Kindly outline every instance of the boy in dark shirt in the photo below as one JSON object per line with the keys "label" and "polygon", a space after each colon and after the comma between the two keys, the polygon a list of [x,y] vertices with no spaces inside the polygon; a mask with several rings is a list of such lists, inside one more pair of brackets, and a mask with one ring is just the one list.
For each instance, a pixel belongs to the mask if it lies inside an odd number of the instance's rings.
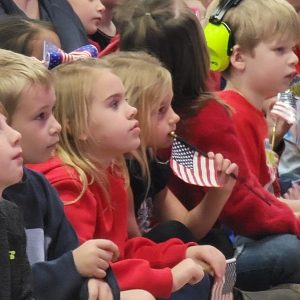
{"label": "boy in dark shirt", "polygon": [[2,199],[3,190],[8,186],[21,180],[23,172],[22,163],[22,152],[20,144],[21,134],[9,127],[6,122],[5,111],[2,105],[0,105],[0,171],[0,238],[0,280],[1,284],[0,293],[0,299],[5,300],[28,300],[33,299],[32,295],[30,279],[30,266],[26,254],[26,238],[24,230],[23,222],[20,211],[16,205],[6,200]]}

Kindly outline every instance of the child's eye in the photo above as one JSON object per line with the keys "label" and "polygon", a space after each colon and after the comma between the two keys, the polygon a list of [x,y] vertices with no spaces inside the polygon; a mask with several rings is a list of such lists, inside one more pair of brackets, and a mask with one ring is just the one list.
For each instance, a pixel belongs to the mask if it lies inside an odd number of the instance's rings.
{"label": "child's eye", "polygon": [[42,120],[46,119],[46,113],[44,112],[42,112],[40,113],[36,116],[37,121],[38,120]]}
{"label": "child's eye", "polygon": [[112,100],[110,103],[110,107],[115,108],[113,109],[117,109],[119,106],[120,100],[116,99]]}
{"label": "child's eye", "polygon": [[166,112],[166,108],[167,107],[163,106],[159,108],[158,113],[160,114],[164,114]]}
{"label": "child's eye", "polygon": [[285,47],[278,47],[274,49],[276,52],[280,53],[284,53],[286,49]]}

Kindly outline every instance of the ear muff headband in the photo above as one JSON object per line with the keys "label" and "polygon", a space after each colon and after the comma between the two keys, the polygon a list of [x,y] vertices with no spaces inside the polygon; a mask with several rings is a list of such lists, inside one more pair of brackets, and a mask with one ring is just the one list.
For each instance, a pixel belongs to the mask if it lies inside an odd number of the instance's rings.
{"label": "ear muff headband", "polygon": [[226,0],[220,2],[219,6],[215,10],[209,19],[209,22],[204,29],[204,32],[209,52],[210,58],[210,69],[214,71],[223,71],[229,66],[230,60],[229,58],[231,54],[234,43],[233,35],[230,28],[226,23],[222,22],[223,17],[230,8],[238,5],[242,0]]}

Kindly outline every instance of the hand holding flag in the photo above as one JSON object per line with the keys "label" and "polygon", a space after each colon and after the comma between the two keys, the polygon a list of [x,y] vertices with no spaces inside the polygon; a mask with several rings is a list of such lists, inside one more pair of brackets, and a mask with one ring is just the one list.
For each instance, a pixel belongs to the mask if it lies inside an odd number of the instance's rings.
{"label": "hand holding flag", "polygon": [[215,281],[212,288],[211,296],[211,300],[233,300],[233,296],[232,291],[236,281],[236,260],[237,259],[234,258],[226,260],[226,269],[225,274],[221,281]]}
{"label": "hand holding flag", "polygon": [[219,187],[228,183],[228,176],[235,181],[231,184],[230,191],[232,189],[236,179],[236,174],[238,168],[236,164],[232,164],[229,159],[224,159],[221,154],[215,154],[211,152],[207,153],[201,152],[185,142],[174,133],[170,133],[174,138],[170,162],[170,165],[175,175],[182,179],[184,181],[190,184],[209,187]]}
{"label": "hand holding flag", "polygon": [[274,124],[272,128],[272,142],[271,140],[272,150],[276,149],[275,148],[276,142],[276,134],[278,130],[277,127],[280,122],[280,132],[285,132],[289,129],[291,125],[295,124],[297,122],[296,115],[296,99],[290,90],[282,93],[278,93],[277,100],[274,105],[271,111],[270,110],[270,115],[274,121]]}
{"label": "hand holding flag", "polygon": [[[203,172],[198,172],[198,158],[201,156],[208,159],[208,155],[204,152],[185,142],[182,138],[175,134],[175,132],[171,132],[170,135],[174,138],[171,155],[170,162],[170,166],[176,176],[188,183],[196,185],[199,185],[195,178],[194,174],[201,177]],[[271,205],[271,202],[265,198],[263,194],[255,190],[252,186],[248,184],[247,179],[239,176],[237,176],[238,168],[237,164],[233,164],[235,169],[235,171],[230,172],[227,168],[227,173],[234,181],[239,180],[239,182],[247,187],[247,189],[258,197],[263,201],[269,205]],[[213,163],[213,169],[208,172],[213,173],[213,177],[216,178],[217,177],[216,170]],[[194,163],[196,165],[194,168]],[[207,176],[207,174],[203,176]]]}
{"label": "hand holding flag", "polygon": [[277,100],[272,109],[270,113],[272,117],[275,121],[276,122],[278,118],[282,119],[286,122],[291,125],[296,123],[296,101],[291,92],[287,91],[282,93],[278,93],[277,98]]}

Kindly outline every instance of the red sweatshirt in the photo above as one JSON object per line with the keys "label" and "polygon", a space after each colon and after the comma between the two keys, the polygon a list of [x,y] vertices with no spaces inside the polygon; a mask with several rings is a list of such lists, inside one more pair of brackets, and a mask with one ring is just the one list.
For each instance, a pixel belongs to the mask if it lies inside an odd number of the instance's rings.
{"label": "red sweatshirt", "polygon": [[226,90],[218,93],[219,96],[234,109],[232,117],[240,142],[241,142],[247,158],[250,170],[258,179],[262,186],[266,186],[271,180],[266,162],[265,148],[264,141],[268,136],[268,129],[265,117],[262,111],[259,110],[252,105],[241,95],[234,91]]}
{"label": "red sweatshirt", "polygon": [[[290,208],[264,189],[250,169],[230,115],[225,107],[212,99],[209,103],[199,110],[197,114],[185,121],[181,121],[177,131],[178,135],[182,136],[187,142],[203,151],[212,151],[216,153],[222,153],[224,157],[229,159],[234,162],[239,166],[239,178],[230,197],[227,201],[220,216],[220,220],[229,227],[233,229],[236,233],[252,237],[257,237],[279,233],[292,233],[300,237],[300,220],[296,218]],[[200,201],[205,192],[202,188],[187,184],[179,179],[173,174],[170,180],[170,188],[185,205],[189,208],[193,207]],[[246,182],[255,192],[251,191],[243,182]],[[272,205],[270,205],[261,199],[258,195],[260,195]]]}
{"label": "red sweatshirt", "polygon": [[[111,264],[119,284],[121,290],[136,289],[145,289],[157,297],[169,297],[172,287],[172,276],[170,268],[178,263],[185,258],[185,253],[188,246],[194,245],[194,243],[184,244],[179,239],[172,239],[165,242],[157,244],[146,238],[140,237],[128,239],[127,235],[128,211],[128,200],[126,191],[124,185],[123,179],[114,175],[109,171],[107,172],[109,183],[111,200],[110,204],[104,199],[102,189],[96,184],[89,185],[87,190],[79,201],[69,205],[64,206],[66,215],[73,226],[79,237],[81,243],[90,239],[97,238],[110,239],[118,245],[120,252],[120,256],[118,262]],[[74,200],[79,194],[82,189],[82,185],[77,173],[73,168],[69,167],[63,166],[60,160],[54,158],[45,163],[36,165],[30,165],[30,167],[43,173],[58,192],[62,201],[66,202]]]}

